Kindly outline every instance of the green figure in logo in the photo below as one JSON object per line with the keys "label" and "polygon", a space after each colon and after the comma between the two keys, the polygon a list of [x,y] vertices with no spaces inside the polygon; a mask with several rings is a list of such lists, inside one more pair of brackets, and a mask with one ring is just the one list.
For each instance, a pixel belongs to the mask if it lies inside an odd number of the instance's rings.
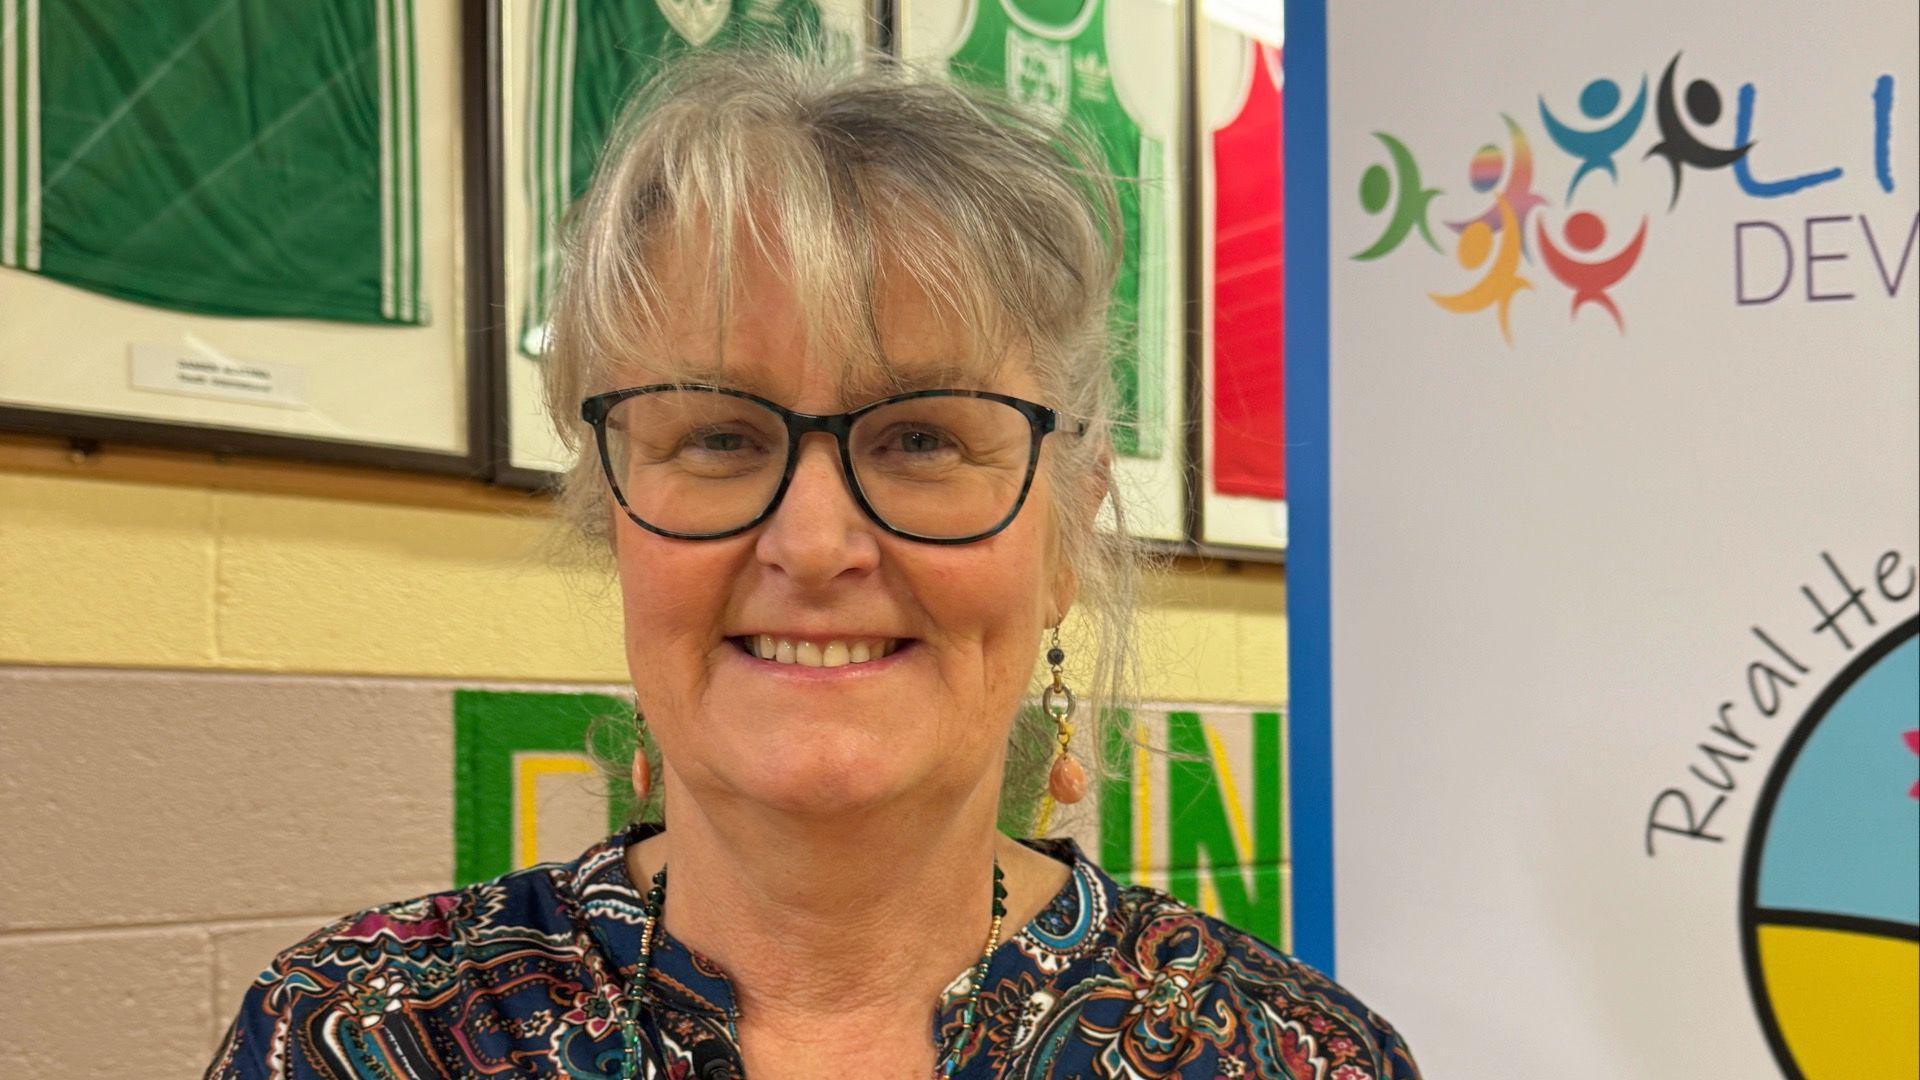
{"label": "green figure in logo", "polygon": [[1398,192],[1399,198],[1384,232],[1370,247],[1351,257],[1356,260],[1374,260],[1394,250],[1417,225],[1421,235],[1436,252],[1444,253],[1429,229],[1427,214],[1430,203],[1443,192],[1438,189],[1423,188],[1418,166],[1409,150],[1395,138],[1382,132],[1376,132],[1374,136],[1385,145],[1394,165],[1393,176],[1379,163],[1369,166],[1362,175],[1359,191],[1361,206],[1370,215],[1377,214],[1386,208],[1394,192]]}

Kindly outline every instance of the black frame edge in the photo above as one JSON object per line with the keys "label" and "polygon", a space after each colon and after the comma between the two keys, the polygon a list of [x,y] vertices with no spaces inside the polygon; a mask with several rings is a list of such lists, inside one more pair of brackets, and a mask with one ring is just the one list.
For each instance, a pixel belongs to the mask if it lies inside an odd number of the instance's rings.
{"label": "black frame edge", "polygon": [[503,175],[501,109],[501,11],[499,0],[463,0],[461,22],[463,155],[465,170],[467,272],[465,276],[469,381],[468,404],[469,444],[476,474],[497,482],[506,447],[504,232]]}

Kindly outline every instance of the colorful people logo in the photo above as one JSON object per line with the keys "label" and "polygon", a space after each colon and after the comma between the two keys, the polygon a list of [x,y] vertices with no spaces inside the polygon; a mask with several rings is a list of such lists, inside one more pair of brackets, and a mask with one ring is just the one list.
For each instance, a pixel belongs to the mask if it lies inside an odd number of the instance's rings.
{"label": "colorful people logo", "polygon": [[[1623,336],[1626,322],[1618,298],[1620,285],[1643,260],[1651,222],[1644,214],[1630,240],[1610,255],[1599,254],[1608,243],[1609,227],[1599,212],[1574,205],[1587,175],[1601,171],[1620,185],[1620,158],[1637,138],[1651,143],[1638,160],[1660,159],[1670,177],[1669,214],[1676,210],[1686,172],[1726,170],[1738,192],[1754,198],[1777,198],[1835,181],[1844,174],[1840,165],[1795,172],[1792,152],[1770,151],[1766,176],[1757,175],[1750,153],[1758,143],[1753,132],[1758,91],[1752,82],[1737,85],[1731,146],[1716,145],[1709,131],[1722,122],[1725,102],[1718,86],[1703,77],[1684,82],[1679,69],[1685,52],[1674,52],[1650,93],[1650,72],[1641,72],[1630,102],[1622,90],[1633,82],[1604,75],[1587,78],[1577,98],[1578,118],[1569,122],[1536,93],[1538,115],[1548,141],[1572,162],[1560,235],[1549,230],[1537,211],[1552,204],[1535,189],[1538,161],[1526,130],[1508,114],[1500,112],[1507,140],[1482,144],[1466,159],[1468,189],[1491,202],[1468,206],[1472,215],[1445,222],[1458,237],[1451,252],[1443,251],[1429,228],[1429,215],[1443,191],[1423,186],[1420,166],[1406,140],[1379,130],[1372,134],[1386,148],[1389,165],[1377,161],[1363,168],[1358,199],[1367,216],[1386,216],[1386,227],[1352,260],[1373,262],[1401,248],[1416,228],[1434,251],[1452,255],[1461,268],[1487,270],[1477,283],[1459,292],[1430,291],[1428,295],[1445,311],[1466,314],[1496,308],[1502,337],[1511,345],[1510,307],[1517,292],[1534,287],[1521,268],[1538,257],[1553,281],[1571,290],[1570,321],[1589,303],[1607,312]],[[1871,83],[1873,178],[1883,192],[1894,193],[1895,80],[1884,73]],[[1889,275],[1876,245],[1872,251],[1890,297],[1896,293],[1905,257]],[[1766,221],[1742,225],[1773,228],[1785,242],[1786,234]],[[1810,299],[1848,299],[1852,294],[1812,295]],[[1807,254],[1811,283],[1811,261],[1845,257]],[[1740,232],[1735,230],[1736,274],[1738,270]],[[1809,246],[1812,223],[1843,218],[1809,218]],[[1752,301],[1735,285],[1741,304]]]}
{"label": "colorful people logo", "polygon": [[1915,616],[1867,648],[1819,696],[1790,734],[1759,797],[1744,857],[1741,905],[1742,934],[1749,986],[1765,1035],[1784,1074],[1805,1080],[1920,1076],[1920,837],[1919,733],[1913,728],[1920,706],[1920,618]]}

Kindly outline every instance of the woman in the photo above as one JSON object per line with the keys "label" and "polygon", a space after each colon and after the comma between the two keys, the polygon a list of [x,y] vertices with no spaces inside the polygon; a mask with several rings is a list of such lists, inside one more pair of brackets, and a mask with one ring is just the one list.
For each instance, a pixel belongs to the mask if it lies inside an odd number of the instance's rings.
{"label": "woman", "polygon": [[[1413,1062],[1396,1033],[1342,990],[1274,948],[1151,889],[1119,886],[1068,840],[1016,842],[998,830],[1008,766],[1038,745],[1052,800],[1077,801],[1104,740],[1063,682],[1058,626],[1078,600],[1091,630],[1097,683],[1109,701],[1125,690],[1130,557],[1117,530],[1094,525],[1107,485],[1108,298],[1116,265],[1112,193],[1087,151],[969,92],[888,69],[838,74],[806,58],[708,53],[672,69],[629,109],[578,212],[554,313],[547,406],[580,455],[561,499],[568,517],[612,553],[622,590],[628,663],[656,758],[635,754],[632,779],[654,822],[610,837],[577,859],[345,918],[282,954],[252,988],[209,1075],[696,1077],[1415,1077]],[[1052,675],[1038,730],[1016,730],[1042,650]]]}

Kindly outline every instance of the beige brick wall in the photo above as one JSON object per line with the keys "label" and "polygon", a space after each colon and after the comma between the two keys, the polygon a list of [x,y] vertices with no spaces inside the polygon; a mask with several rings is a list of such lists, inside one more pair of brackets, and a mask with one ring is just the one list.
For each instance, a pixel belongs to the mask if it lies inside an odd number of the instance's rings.
{"label": "beige brick wall", "polygon": [[189,1076],[205,1066],[213,1014],[211,930],[206,925],[106,929],[98,927],[8,934],[0,938],[0,996],[6,1001],[4,1038],[0,1040],[0,1076],[19,1077]]}
{"label": "beige brick wall", "polygon": [[325,922],[365,906],[447,888],[452,882],[452,689],[448,681],[0,666],[0,753],[6,761],[0,799],[0,1003],[0,1076],[198,1075],[251,980],[277,952]]}
{"label": "beige brick wall", "polygon": [[0,1036],[0,1076],[119,1075],[187,1076],[203,1066],[245,983],[278,950],[326,920],[363,905],[445,887],[451,878],[449,690],[443,686],[207,673],[0,668],[0,751],[8,760],[0,797],[0,968],[5,1034]]}

